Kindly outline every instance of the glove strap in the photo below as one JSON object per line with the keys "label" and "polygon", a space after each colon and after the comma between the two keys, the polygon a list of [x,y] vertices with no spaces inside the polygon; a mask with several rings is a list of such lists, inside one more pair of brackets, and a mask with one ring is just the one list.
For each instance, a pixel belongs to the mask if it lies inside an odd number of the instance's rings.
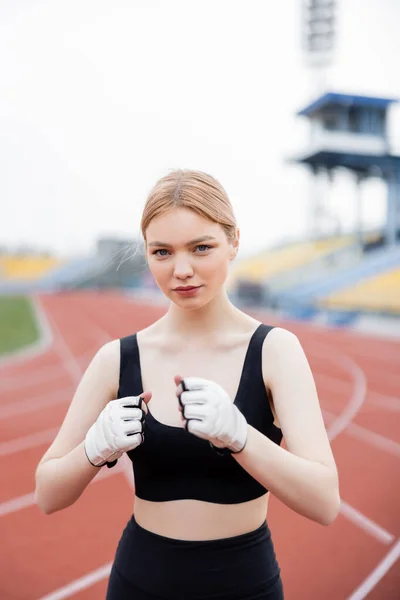
{"label": "glove strap", "polygon": [[229,456],[233,453],[232,452],[229,448],[220,448],[213,445],[212,442],[209,442],[210,447],[211,447],[216,454],[220,456]]}
{"label": "glove strap", "polygon": [[86,451],[86,448],[84,444],[84,448],[87,459],[91,465],[97,468],[100,468],[106,465],[107,465],[108,468],[110,468],[114,467],[117,463],[118,459],[108,462],[107,461],[98,465],[95,464],[90,460]]}
{"label": "glove strap", "polygon": [[226,447],[224,448],[219,448],[215,446],[210,442],[209,443],[214,452],[220,456],[228,456],[234,454],[238,454],[243,451],[246,445],[247,441],[247,438],[245,443],[241,449],[236,451],[230,449]]}

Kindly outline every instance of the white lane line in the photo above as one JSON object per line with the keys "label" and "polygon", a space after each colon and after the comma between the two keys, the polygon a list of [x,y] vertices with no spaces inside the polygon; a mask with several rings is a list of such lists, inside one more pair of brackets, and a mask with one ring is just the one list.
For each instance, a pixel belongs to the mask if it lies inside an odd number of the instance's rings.
{"label": "white lane line", "polygon": [[[352,423],[352,420],[360,409],[365,399],[367,388],[365,374],[356,363],[347,357],[339,360],[345,368],[351,372],[353,379],[355,383],[352,396],[339,417],[323,410],[324,415],[329,416],[333,423],[327,427],[328,436],[332,442],[339,434],[343,432],[348,435],[359,438],[361,437],[365,442],[377,444],[379,439],[379,447],[388,451],[392,450],[391,441]],[[395,539],[393,535],[388,532],[356,509],[345,502],[341,501],[340,513],[358,526],[365,532],[384,544],[390,543]]]}
{"label": "white lane line", "polygon": [[[27,449],[37,447],[47,443],[51,443],[59,431],[59,427],[44,430],[8,441],[0,443],[0,456],[6,456],[23,451]],[[346,435],[358,439],[383,451],[400,458],[400,444],[351,422],[345,432]],[[335,422],[337,416],[327,411],[323,410],[324,420]],[[65,397],[61,400],[65,401]]]}
{"label": "white lane line", "polygon": [[[62,403],[71,401],[71,395],[74,391],[74,387],[67,387],[53,392],[52,391],[33,396],[29,395],[27,399],[0,405],[0,420],[8,418],[17,415],[30,413]],[[368,390],[365,404],[376,406],[380,408],[395,412],[400,412],[400,399],[395,397],[388,396]],[[330,391],[347,392],[351,383],[342,382],[331,376],[320,374],[316,374],[317,386],[319,389],[328,387]],[[89,354],[93,357],[93,352]]]}
{"label": "white lane line", "polygon": [[67,373],[69,374],[75,386],[79,381],[82,375],[82,370],[76,358],[66,343],[65,340],[53,318],[49,318],[51,323],[54,331],[56,332],[57,336],[56,345],[55,343],[54,349],[59,355]]}
{"label": "white lane line", "polygon": [[378,583],[390,569],[400,557],[400,539],[397,542],[384,558],[353,593],[349,596],[348,600],[364,600],[370,592]]}
{"label": "white lane line", "polygon": [[389,396],[384,395],[377,392],[369,391],[367,397],[366,404],[371,404],[381,409],[396,412],[400,412],[400,398]]}
{"label": "white lane line", "polygon": [[[365,385],[365,378],[362,377],[363,373],[359,367],[350,359],[346,359],[351,366],[351,370],[353,377],[356,381],[355,390],[349,403],[347,412],[344,418],[335,420],[336,426],[332,428],[331,436],[335,437],[345,429],[346,425],[346,420],[351,419],[361,406],[365,397],[365,392],[363,382]],[[101,568],[88,574],[84,577],[40,599],[41,600],[59,600],[69,597],[78,591],[92,585],[110,574],[106,569],[105,575],[102,570],[106,567]],[[134,487],[134,481],[129,459],[124,457],[127,460],[123,461],[124,473],[131,487]],[[380,530],[379,526],[375,526]],[[77,589],[74,585],[78,585]],[[55,595],[60,593],[63,595]],[[110,568],[110,565],[105,566]]]}
{"label": "white lane line", "polygon": [[[72,358],[73,362],[77,366],[77,370],[73,369],[75,375],[79,372],[78,381],[101,344],[102,345],[111,340],[111,338],[107,333],[93,322],[89,322],[91,331],[91,338],[93,338],[93,348],[76,356],[71,353],[53,317],[48,316],[49,321],[52,323],[53,331],[58,334],[54,344],[54,349],[57,350],[57,342],[61,340],[61,354],[68,357],[67,362]],[[47,367],[42,367],[39,372],[34,372],[30,374],[22,380],[19,378],[5,376],[0,382],[0,389],[2,393],[8,390],[19,389],[40,383],[53,381],[65,374],[66,370],[71,375],[71,369],[65,368],[65,362],[64,365],[51,365]],[[43,312],[39,306],[39,309]]]}
{"label": "white lane line", "polygon": [[[36,506],[35,492],[32,492],[25,495],[13,498],[7,501],[0,503],[0,517],[1,517],[31,506]],[[107,467],[101,470],[94,478],[89,485],[114,475],[124,473],[123,467],[118,464],[109,470]]]}
{"label": "white lane line", "polygon": [[[8,376],[2,377],[0,384],[0,390],[2,394],[10,391],[24,389],[25,387],[27,391],[33,386],[39,384],[57,381],[60,377],[65,376],[65,368],[60,364],[53,364],[48,366],[42,366],[40,370],[36,370],[30,373],[22,379],[20,376]],[[94,349],[86,352],[76,357],[76,360],[85,367],[89,363],[98,347],[94,345]]]}
{"label": "white lane line", "polygon": [[[400,412],[400,398],[392,396],[385,395],[371,390],[367,390],[367,394],[365,402],[366,406],[371,404],[390,411]],[[339,380],[338,381],[335,377],[316,372],[314,374],[318,388],[323,388],[330,391],[335,391],[339,393],[347,392],[350,384]]]}
{"label": "white lane line", "polygon": [[357,525],[367,533],[385,545],[392,544],[396,537],[390,533],[344,501],[341,502],[340,512],[356,525]]}
{"label": "white lane line", "polygon": [[110,562],[78,579],[75,580],[65,586],[46,595],[41,597],[39,600],[62,600],[71,596],[93,585],[109,576],[111,569],[112,563]]}
{"label": "white lane line", "polygon": [[[395,537],[383,528],[344,501],[341,501],[341,509],[340,507],[341,514],[365,532],[373,537],[378,541],[386,545],[390,544],[394,541]],[[134,481],[132,465],[127,455],[124,455],[123,467],[124,469],[124,474],[130,486],[134,489]]]}
{"label": "white lane line", "polygon": [[[94,322],[90,320],[86,317],[86,321],[89,325],[91,330],[91,335],[95,340],[96,338],[96,343],[103,345],[108,342],[112,339],[110,335],[102,328],[100,327]],[[94,332],[94,336],[92,336],[92,332]]]}
{"label": "white lane line", "polygon": [[[351,423],[345,432],[345,435],[358,439],[368,444],[397,457],[400,457],[400,444],[392,440],[363,427],[353,423]],[[333,421],[336,417],[335,415],[323,409],[324,420]]]}
{"label": "white lane line", "polygon": [[[341,432],[350,430],[350,434],[363,440],[380,446],[381,449],[390,450],[395,450],[394,443],[376,434],[371,434],[359,426],[351,422],[360,409],[365,400],[367,389],[365,374],[361,369],[353,360],[347,356],[342,358],[343,364],[349,366],[355,381],[355,388],[351,400],[346,406],[340,417],[334,420],[332,425],[327,429],[329,437],[331,441],[337,437]],[[360,526],[365,532],[370,534],[383,543],[387,543],[394,536],[360,513],[355,509],[342,501],[341,504],[341,513],[354,523]],[[399,556],[400,552],[397,550],[389,553],[386,560],[378,566],[353,594],[349,600],[363,600],[366,596],[376,585]]]}
{"label": "white lane line", "polygon": [[[29,388],[36,384],[47,383],[55,381],[67,373],[72,374],[63,364],[56,365],[52,365],[41,367],[40,371],[35,371],[31,373],[23,379],[19,377],[3,377],[0,381],[0,389],[1,393],[13,390],[20,390],[26,388],[28,393]],[[89,324],[94,333],[93,339],[97,340],[93,344],[93,348],[77,356],[73,355],[73,361],[76,363],[80,373],[80,377],[92,359],[94,355],[99,348],[99,345],[103,345],[111,339],[103,330],[93,323]],[[53,330],[58,334],[58,338],[55,343],[54,348],[56,350],[57,341],[62,337],[59,329],[52,318]],[[60,352],[65,352],[65,342]]]}
{"label": "white lane line", "polygon": [[6,442],[0,443],[0,456],[6,456],[23,451],[27,449],[36,447],[46,443],[50,443],[55,439],[60,427],[56,427],[18,438]]}
{"label": "white lane line", "polygon": [[400,353],[400,342],[389,339],[383,340],[389,343],[389,347],[382,349],[381,344],[378,344],[378,349],[376,349],[376,345],[367,341],[363,337],[359,336],[355,343],[348,346],[346,350],[358,355],[361,358],[369,359],[374,362],[379,361],[383,363],[383,368],[387,367],[389,363],[393,362],[394,365],[398,364]]}
{"label": "white lane line", "polygon": [[36,396],[30,396],[23,400],[20,400],[13,403],[8,403],[0,406],[0,420],[5,419],[19,415],[38,411],[50,407],[70,401],[74,390],[72,386],[71,386],[52,392],[52,391]]}
{"label": "white lane line", "polygon": [[39,339],[34,343],[20,350],[7,354],[2,355],[0,359],[0,367],[7,367],[36,357],[46,352],[51,346],[53,342],[53,334],[45,313],[37,297],[29,297],[39,335]]}
{"label": "white lane line", "polygon": [[398,457],[400,457],[400,444],[392,440],[382,436],[381,435],[366,429],[356,424],[352,424],[349,428],[351,432],[351,436],[363,441],[364,441]]}
{"label": "white lane line", "polygon": [[[60,588],[43,597],[39,600],[61,600],[89,587],[109,576],[112,564],[111,562]],[[68,347],[59,329],[52,319],[53,327],[57,334],[58,350],[67,371],[70,375],[74,384],[80,380],[83,371],[78,361],[74,356]],[[58,432],[59,428],[53,430],[48,430],[0,445],[0,455],[2,450],[5,455],[22,448],[31,447],[29,444],[36,443],[40,440],[44,440],[49,441],[49,437]],[[29,506],[35,505],[35,494],[31,493],[0,504],[0,515],[2,516]],[[125,472],[122,465],[117,465],[111,469],[102,469],[98,475],[93,479],[91,483],[118,473]],[[110,339],[108,335],[106,339]]]}
{"label": "white lane line", "polygon": [[[383,561],[379,564],[359,587],[355,591],[349,598],[348,600],[363,600],[392,566],[400,556],[400,540],[388,554]],[[386,360],[395,359],[398,363],[398,357],[395,357],[391,354],[380,352],[370,356],[377,360],[379,359]],[[349,510],[351,507],[342,502],[344,509],[344,515],[350,517],[350,511],[353,518],[359,511],[354,512]],[[364,344],[359,336],[358,344],[358,354],[363,354],[367,346]],[[332,352],[343,352],[339,349],[332,344]],[[356,523],[361,524],[360,520],[358,518]],[[357,352],[353,347],[353,352]]]}
{"label": "white lane line", "polygon": [[338,354],[335,350],[331,348],[325,343],[313,343],[311,347],[314,352],[321,358],[325,355],[327,359],[339,365],[350,374],[354,383],[353,391],[350,399],[344,408],[341,413],[327,429],[328,436],[331,442],[348,427],[354,417],[360,410],[366,398],[367,388],[367,380],[364,372],[354,360],[343,353]]}
{"label": "white lane line", "polygon": [[28,494],[11,499],[0,504],[0,517],[20,510],[27,507],[35,505],[35,493],[33,492]]}

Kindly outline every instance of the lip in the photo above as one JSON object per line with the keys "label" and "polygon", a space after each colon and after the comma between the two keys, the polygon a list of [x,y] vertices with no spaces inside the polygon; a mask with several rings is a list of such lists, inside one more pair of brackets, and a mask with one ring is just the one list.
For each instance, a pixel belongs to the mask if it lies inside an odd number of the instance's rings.
{"label": "lip", "polygon": [[180,286],[172,290],[181,296],[194,296],[202,286]]}

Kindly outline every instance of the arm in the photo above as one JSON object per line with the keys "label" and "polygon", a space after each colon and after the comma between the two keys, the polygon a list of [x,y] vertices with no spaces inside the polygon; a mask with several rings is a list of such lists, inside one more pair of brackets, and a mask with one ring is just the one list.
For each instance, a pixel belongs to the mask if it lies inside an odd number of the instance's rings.
{"label": "arm", "polygon": [[276,327],[265,340],[263,350],[263,373],[266,386],[272,393],[275,409],[284,437],[287,450],[280,447],[249,425],[246,447],[239,453],[232,455],[244,469],[290,508],[302,515],[324,525],[331,524],[337,516],[340,506],[339,486],[337,470],[322,417],[314,379],[306,357],[297,337],[289,331]]}
{"label": "arm", "polygon": [[79,384],[59,432],[54,441],[41,460],[36,471],[36,488],[35,492],[37,504],[47,514],[57,511],[74,503],[99,471],[97,467],[92,466],[86,456],[84,446],[84,439],[90,427],[96,420],[100,413],[110,400],[116,397],[119,378],[119,363],[120,359],[119,340],[115,340],[104,345],[97,353],[88,367]]}

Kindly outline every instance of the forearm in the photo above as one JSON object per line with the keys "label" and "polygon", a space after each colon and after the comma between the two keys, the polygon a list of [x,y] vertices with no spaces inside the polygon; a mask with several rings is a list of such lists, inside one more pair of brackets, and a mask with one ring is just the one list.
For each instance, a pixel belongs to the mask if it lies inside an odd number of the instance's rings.
{"label": "forearm", "polygon": [[298,513],[321,524],[327,525],[333,522],[339,512],[340,502],[338,480],[336,472],[325,465],[302,458],[291,453],[276,444],[252,427],[248,425],[248,437],[246,445],[242,452],[232,455],[244,469],[285,504]]}
{"label": "forearm", "polygon": [[94,477],[98,474],[100,469],[91,465],[86,456],[84,448],[84,442],[83,442],[66,455],[60,458],[55,458],[47,460],[39,465],[36,472],[36,486],[35,495],[38,506],[47,514],[60,510],[69,506],[77,500]]}

